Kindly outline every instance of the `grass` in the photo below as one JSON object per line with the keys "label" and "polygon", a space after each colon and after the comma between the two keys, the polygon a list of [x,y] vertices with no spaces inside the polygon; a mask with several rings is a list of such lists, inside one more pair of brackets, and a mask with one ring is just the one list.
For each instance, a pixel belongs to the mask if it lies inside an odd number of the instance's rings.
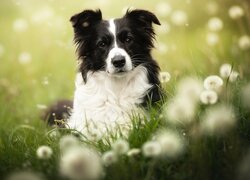
{"label": "grass", "polygon": [[[72,40],[73,35],[69,19],[71,15],[86,8],[101,8],[105,17],[120,16],[122,8],[129,6],[148,9],[156,13],[161,22],[168,22],[171,28],[170,33],[160,33],[156,26],[157,33],[156,44],[164,43],[167,47],[167,51],[157,49],[152,52],[159,63],[163,71],[169,71],[172,77],[169,83],[163,85],[167,94],[167,101],[174,97],[177,89],[176,85],[183,76],[190,75],[202,78],[212,74],[219,74],[219,66],[224,63],[230,63],[239,72],[240,76],[236,82],[232,83],[224,81],[223,93],[220,95],[218,104],[226,103],[232,105],[236,113],[237,123],[235,127],[224,136],[197,135],[196,129],[208,107],[207,105],[199,105],[196,114],[196,120],[194,124],[176,126],[166,123],[166,118],[160,115],[165,106],[161,105],[158,109],[150,108],[149,113],[149,120],[143,126],[138,119],[134,118],[133,127],[127,139],[131,148],[141,148],[144,143],[154,137],[155,132],[162,128],[172,129],[182,135],[186,142],[185,151],[177,159],[165,158],[147,158],[142,155],[132,158],[121,156],[118,162],[106,168],[104,179],[144,179],[148,180],[173,179],[240,179],[247,174],[242,168],[242,161],[247,158],[249,153],[250,123],[250,109],[243,106],[241,95],[241,87],[249,83],[250,50],[241,50],[238,46],[238,40],[241,35],[248,34],[250,29],[249,20],[250,16],[247,10],[250,6],[248,0],[241,0],[236,3],[243,7],[246,13],[242,19],[234,21],[228,17],[228,8],[236,4],[233,0],[216,1],[219,11],[213,14],[207,12],[208,4],[215,1],[201,1],[196,0],[190,1],[168,1],[174,10],[179,9],[184,10],[188,16],[188,24],[180,27],[173,25],[170,16],[163,16],[154,8],[159,1],[126,1],[122,2],[110,0],[105,2],[101,0],[95,1],[74,2],[66,1],[50,1],[12,0],[14,1],[0,1],[0,44],[4,49],[4,53],[0,57],[0,179],[13,172],[23,170],[28,170],[41,173],[48,179],[66,179],[59,174],[60,149],[59,144],[60,137],[66,134],[76,134],[75,132],[65,129],[54,129],[46,125],[40,118],[41,110],[36,106],[40,104],[48,105],[62,98],[73,99],[74,81],[76,67],[74,47]],[[224,27],[218,34],[220,39],[218,44],[214,46],[208,46],[206,42],[207,26],[208,18],[218,16],[224,21]],[[97,142],[81,141],[85,144],[92,146],[102,153],[111,149],[111,141],[103,139]],[[37,148],[42,145],[49,145],[53,150],[53,156],[47,160],[41,160],[37,158],[36,153]],[[24,19],[29,27],[23,32],[13,29],[13,22],[19,18]],[[20,63],[18,57],[21,52],[28,52],[32,57],[29,63]],[[52,14],[35,22],[31,19],[42,9]],[[55,131],[61,132],[59,137],[50,136]],[[118,139],[114,135],[113,140]],[[247,165],[246,171],[250,169]]]}

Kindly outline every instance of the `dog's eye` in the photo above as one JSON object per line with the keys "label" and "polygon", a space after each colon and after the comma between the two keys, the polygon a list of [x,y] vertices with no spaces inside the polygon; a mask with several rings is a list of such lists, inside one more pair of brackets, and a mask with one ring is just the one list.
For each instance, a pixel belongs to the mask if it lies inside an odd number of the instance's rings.
{"label": "dog's eye", "polygon": [[105,41],[101,41],[99,42],[98,42],[97,46],[101,48],[106,47],[107,43]]}
{"label": "dog's eye", "polygon": [[125,43],[130,43],[132,41],[132,37],[128,36],[127,38],[126,36]]}

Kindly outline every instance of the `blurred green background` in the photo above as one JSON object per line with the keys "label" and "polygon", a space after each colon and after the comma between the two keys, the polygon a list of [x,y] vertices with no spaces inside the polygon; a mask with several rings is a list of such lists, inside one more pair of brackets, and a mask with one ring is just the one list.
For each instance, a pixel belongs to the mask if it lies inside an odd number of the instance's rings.
{"label": "blurred green background", "polygon": [[[138,0],[123,1],[107,0],[85,0],[79,1],[57,0],[0,0],[0,7],[0,104],[1,108],[0,113],[0,117],[4,125],[8,126],[8,122],[33,122],[33,119],[38,117],[41,110],[48,104],[62,98],[73,99],[74,84],[74,80],[76,69],[76,62],[75,47],[73,43],[73,32],[69,20],[71,16],[85,9],[95,9],[100,8],[105,19],[113,17],[121,17],[128,8],[137,8],[150,10],[155,13],[163,25],[155,28],[157,35],[155,44],[156,48],[153,52],[154,57],[160,64],[162,71],[169,71],[172,77],[169,85],[174,84],[175,80],[187,74],[204,76],[210,74],[217,74],[219,65],[226,62],[233,64],[239,71],[242,77],[242,71],[247,68],[247,65],[240,67],[240,63],[249,60],[249,54],[247,50],[241,50],[238,46],[238,41],[239,37],[249,32],[250,22],[246,20],[249,15],[249,2],[246,0],[237,1],[237,4],[232,0],[213,1],[189,0],[150,1]],[[228,10],[232,5],[239,5],[243,7],[245,12],[245,16],[237,20],[233,20],[229,17]],[[224,25],[221,29],[215,32],[210,32],[208,25],[208,20],[213,17],[219,17]],[[208,39],[209,33],[213,35],[211,40]]]}

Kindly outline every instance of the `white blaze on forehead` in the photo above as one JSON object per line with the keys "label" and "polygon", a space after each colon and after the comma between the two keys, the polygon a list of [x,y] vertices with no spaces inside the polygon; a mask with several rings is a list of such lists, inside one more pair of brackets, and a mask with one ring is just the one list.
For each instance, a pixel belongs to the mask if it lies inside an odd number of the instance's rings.
{"label": "white blaze on forehead", "polygon": [[109,20],[109,30],[111,33],[112,35],[113,33],[114,39],[114,47],[119,47],[117,46],[116,37],[116,26],[114,22],[114,19],[110,19],[112,20]]}

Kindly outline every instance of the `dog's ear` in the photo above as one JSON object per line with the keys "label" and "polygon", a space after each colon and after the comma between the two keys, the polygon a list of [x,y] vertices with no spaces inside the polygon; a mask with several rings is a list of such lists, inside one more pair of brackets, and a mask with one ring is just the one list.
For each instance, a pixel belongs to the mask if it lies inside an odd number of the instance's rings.
{"label": "dog's ear", "polygon": [[132,20],[139,22],[140,24],[152,26],[153,23],[159,25],[161,25],[159,20],[158,19],[153,13],[146,10],[142,10],[138,9],[134,10],[130,10],[128,9],[125,15],[125,17],[126,17]]}
{"label": "dog's ear", "polygon": [[100,10],[101,9],[99,9],[95,11],[91,10],[85,10],[80,13],[76,14],[70,18],[70,23],[71,21],[72,25],[74,28],[79,27],[86,28],[90,27],[94,24],[102,20],[102,14]]}

